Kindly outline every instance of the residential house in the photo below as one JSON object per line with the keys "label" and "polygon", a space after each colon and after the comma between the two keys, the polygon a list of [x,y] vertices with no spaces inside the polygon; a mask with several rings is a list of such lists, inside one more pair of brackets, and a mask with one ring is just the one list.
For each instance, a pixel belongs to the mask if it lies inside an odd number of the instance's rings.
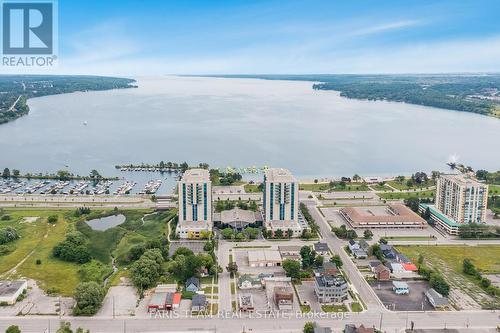
{"label": "residential house", "polygon": [[327,243],[322,242],[318,242],[314,244],[314,250],[316,253],[320,255],[325,256],[329,254],[329,248],[327,244]]}
{"label": "residential house", "polygon": [[417,266],[411,263],[403,263],[402,265],[405,270],[405,271],[410,272],[417,272],[418,270]]}
{"label": "residential house", "polygon": [[390,280],[390,269],[385,266],[381,263],[374,269],[374,278],[380,281],[386,281]]}
{"label": "residential house", "polygon": [[339,270],[336,265],[335,263],[328,261],[326,262],[324,262],[322,266],[318,268],[314,269],[314,274],[315,276],[334,275],[334,276],[338,274],[339,274]]}
{"label": "residential house", "polygon": [[260,289],[262,286],[261,279],[257,278],[259,277],[254,277],[248,274],[243,274],[245,275],[240,276],[238,280],[238,287],[243,290],[248,289]]}
{"label": "residential house", "polygon": [[369,264],[370,269],[374,274],[375,272],[375,268],[381,264],[382,264],[382,262],[378,260],[374,260],[376,261],[371,261]]}
{"label": "residential house", "polygon": [[428,300],[434,308],[445,308],[449,306],[449,304],[448,299],[436,291],[435,289],[431,288],[425,292],[425,295]]}
{"label": "residential house", "polygon": [[370,247],[368,243],[363,239],[359,240],[358,242],[360,249],[366,252],[368,252],[368,251]]}
{"label": "residential house", "polygon": [[191,277],[186,281],[185,288],[186,291],[194,292],[198,292],[200,288],[200,280],[196,277]]}
{"label": "residential house", "polygon": [[348,245],[348,246],[352,253],[354,250],[358,250],[360,249],[360,245],[357,241],[353,240],[349,240]]}
{"label": "residential house", "polygon": [[395,259],[396,257],[396,252],[393,247],[392,245],[385,244],[381,244],[380,247],[382,253],[385,258],[390,259]]}
{"label": "residential house", "polygon": [[197,294],[192,297],[191,311],[195,311],[200,312],[206,311],[208,306],[208,303],[205,295]]}
{"label": "residential house", "polygon": [[390,263],[391,268],[391,272],[394,274],[404,274],[406,272],[402,264],[395,262],[391,262],[393,263]]}
{"label": "residential house", "polygon": [[275,305],[277,306],[278,310],[292,310],[293,308],[293,291],[291,287],[274,287],[274,297]]}
{"label": "residential house", "polygon": [[335,275],[331,275],[315,276],[315,288],[314,290],[319,302],[322,303],[339,303],[347,299],[348,295],[348,285],[342,275],[339,274]]}

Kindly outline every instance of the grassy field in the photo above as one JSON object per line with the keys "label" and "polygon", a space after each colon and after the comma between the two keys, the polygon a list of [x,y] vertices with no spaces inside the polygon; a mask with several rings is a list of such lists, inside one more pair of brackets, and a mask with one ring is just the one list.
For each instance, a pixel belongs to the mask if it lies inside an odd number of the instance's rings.
{"label": "grassy field", "polygon": [[395,200],[406,199],[411,197],[426,198],[430,198],[434,197],[435,191],[433,190],[424,190],[426,191],[410,192],[393,192],[377,193],[378,196],[382,199],[391,200]]}
{"label": "grassy field", "polygon": [[342,304],[343,305],[322,305],[321,308],[323,312],[348,312],[348,310],[346,306]]}
{"label": "grassy field", "polygon": [[[37,280],[40,287],[51,293],[67,296],[72,295],[76,286],[80,281],[78,270],[83,266],[53,258],[52,253],[54,246],[63,241],[69,231],[79,230],[87,237],[87,245],[93,258],[105,264],[110,264],[112,251],[116,255],[125,256],[132,245],[146,242],[165,233],[166,222],[176,214],[176,210],[145,216],[152,211],[140,210],[130,210],[119,212],[126,216],[125,222],[119,226],[103,231],[92,230],[84,221],[92,218],[112,214],[112,210],[92,210],[91,215],[76,217],[73,210],[27,209],[5,209],[2,214],[10,216],[10,220],[0,222],[0,228],[12,226],[19,232],[21,238],[9,244],[10,252],[0,257],[0,278],[29,278]],[[47,223],[47,216],[58,215],[58,222],[53,225]],[[37,265],[36,260],[41,260],[41,264]]]}
{"label": "grassy field", "polygon": [[408,186],[406,182],[409,179],[405,179],[405,181],[401,183],[393,180],[391,181],[387,181],[387,184],[396,189],[401,190],[418,190],[425,189],[431,186],[435,185],[433,181],[429,180],[427,183],[418,185],[416,184],[412,186]]}
{"label": "grassy field", "polygon": [[489,195],[500,195],[500,185],[489,185]]}
{"label": "grassy field", "polygon": [[389,236],[387,237],[383,237],[387,240],[398,241],[428,241],[435,240],[435,238],[434,237],[426,236]]}
{"label": "grassy field", "polygon": [[369,187],[365,184],[346,184],[345,188],[335,184],[332,188],[329,183],[299,183],[299,189],[302,190],[317,192],[326,192],[337,191],[341,192],[356,191],[370,191]]}
{"label": "grassy field", "polygon": [[259,189],[259,185],[255,184],[245,184],[244,187],[245,192],[248,193],[258,193],[263,192]]}
{"label": "grassy field", "polygon": [[[470,258],[478,270],[486,274],[496,274],[500,273],[500,246],[489,245],[485,246],[420,246],[415,245],[411,246],[398,246],[397,248],[414,262],[417,262],[419,254],[423,255],[425,264],[442,273],[450,285],[454,288],[460,289],[463,293],[469,295],[478,303],[484,306],[491,302],[490,297],[485,297],[484,293],[477,284],[477,281],[462,272],[462,263],[464,258]],[[494,302],[500,302],[498,296]]]}
{"label": "grassy field", "polygon": [[[0,258],[0,278],[18,278],[25,277],[37,280],[41,288],[52,293],[59,293],[63,295],[71,295],[79,281],[77,271],[79,266],[75,264],[61,261],[52,257],[52,250],[55,245],[65,239],[66,231],[71,228],[71,222],[66,217],[67,211],[60,210],[56,211],[47,209],[41,210],[25,210],[7,209],[3,212],[11,216],[11,221],[0,221],[0,227],[11,226],[18,230],[21,238],[13,243],[14,251]],[[58,215],[59,219],[55,225],[50,225],[46,222],[49,215]],[[24,218],[38,217],[37,221],[29,222]],[[36,259],[41,260],[41,265],[36,265]]]}

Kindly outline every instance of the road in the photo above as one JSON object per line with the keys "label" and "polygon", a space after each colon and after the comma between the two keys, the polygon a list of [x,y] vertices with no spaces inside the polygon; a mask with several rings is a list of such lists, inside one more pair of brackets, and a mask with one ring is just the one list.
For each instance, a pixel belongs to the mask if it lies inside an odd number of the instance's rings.
{"label": "road", "polygon": [[308,210],[313,218],[319,226],[323,239],[336,254],[339,254],[342,260],[343,264],[342,268],[346,273],[349,279],[367,306],[369,310],[387,311],[376,295],[372,288],[368,284],[352,261],[343,249],[344,243],[335,236],[331,231],[331,227],[323,216],[319,211],[315,205],[307,205]]}
{"label": "road", "polygon": [[174,319],[162,318],[144,318],[130,317],[115,319],[111,317],[93,318],[64,317],[60,318],[52,316],[0,318],[0,331],[4,331],[9,325],[18,325],[23,333],[47,332],[50,324],[50,332],[55,332],[61,320],[70,322],[73,328],[81,327],[89,330],[93,333],[142,332],[206,332],[235,333],[241,332],[243,327],[249,332],[262,333],[301,332],[305,321],[315,321],[324,326],[332,327],[338,331],[349,323],[363,324],[369,326],[381,327],[387,332],[403,332],[405,328],[412,320],[415,324],[415,328],[471,328],[471,332],[477,333],[481,329],[494,329],[499,322],[499,313],[491,311],[432,312],[418,312],[402,313],[394,312],[384,313],[382,317],[379,311],[367,311],[367,312],[351,314],[342,319],[297,318],[293,316],[292,318],[238,318],[234,316],[223,317]]}
{"label": "road", "polygon": [[221,240],[218,247],[217,252],[218,264],[223,268],[223,272],[218,275],[219,305],[219,312],[228,312],[232,311],[232,298],[230,286],[231,280],[230,274],[227,272],[226,268],[229,262],[229,252],[234,244]]}

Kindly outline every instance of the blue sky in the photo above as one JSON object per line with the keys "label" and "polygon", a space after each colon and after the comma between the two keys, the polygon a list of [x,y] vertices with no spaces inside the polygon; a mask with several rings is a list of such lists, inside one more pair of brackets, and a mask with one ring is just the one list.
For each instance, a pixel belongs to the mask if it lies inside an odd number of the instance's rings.
{"label": "blue sky", "polygon": [[59,0],[59,71],[63,73],[148,75],[153,74],[265,73],[390,73],[500,71],[500,0],[450,1],[336,1],[332,0],[318,1],[163,1]]}

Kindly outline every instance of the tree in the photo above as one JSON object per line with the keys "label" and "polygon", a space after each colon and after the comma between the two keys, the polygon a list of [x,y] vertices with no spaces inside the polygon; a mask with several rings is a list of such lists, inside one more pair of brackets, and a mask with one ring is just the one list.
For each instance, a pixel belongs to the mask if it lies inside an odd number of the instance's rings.
{"label": "tree", "polygon": [[96,179],[101,179],[102,177],[98,171],[94,169],[93,169],[90,174],[90,178],[94,179],[98,180]]}
{"label": "tree", "polygon": [[76,305],[73,311],[74,315],[81,315],[90,316],[95,314],[100,309],[102,302],[104,298],[104,292],[102,288],[98,283],[93,281],[87,282],[80,283],[77,287],[75,291],[75,295]]}
{"label": "tree", "polygon": [[474,276],[477,275],[477,271],[474,265],[470,259],[466,258],[463,261],[463,271],[465,274]]}
{"label": "tree", "polygon": [[415,212],[417,212],[419,207],[420,201],[420,199],[416,197],[410,197],[404,200],[405,205],[409,207],[409,208]]}
{"label": "tree", "polygon": [[385,258],[384,257],[381,248],[379,244],[373,244],[371,248],[371,253],[381,261]]}
{"label": "tree", "polygon": [[418,265],[419,267],[423,265],[424,261],[424,256],[421,254],[419,254],[418,261]]}
{"label": "tree", "polygon": [[482,170],[476,170],[476,175],[477,179],[482,180],[487,180],[488,172],[488,171],[480,169]]}
{"label": "tree", "polygon": [[70,179],[70,175],[69,171],[65,170],[59,170],[58,172],[57,170],[57,175],[59,180],[68,180]]}
{"label": "tree", "polygon": [[191,249],[184,247],[179,247],[174,253],[172,256],[172,257],[174,260],[177,256],[182,255],[186,256],[190,256],[194,255],[193,251]]}
{"label": "tree", "polygon": [[256,239],[258,237],[259,233],[259,229],[257,228],[252,227],[248,227],[244,229],[244,233],[246,234],[249,239]]}
{"label": "tree", "polygon": [[317,267],[321,267],[323,265],[324,261],[324,257],[320,255],[317,255],[315,259],[314,260],[314,266]]}
{"label": "tree", "polygon": [[205,243],[203,249],[204,251],[209,252],[213,251],[214,247],[212,243],[213,242],[208,241],[206,242]]}
{"label": "tree", "polygon": [[341,258],[340,255],[337,254],[330,258],[331,263],[332,262],[336,264],[335,265],[339,268],[342,267],[343,263]]}
{"label": "tree", "polygon": [[358,174],[354,174],[352,178],[353,181],[356,182],[360,181],[361,179],[361,178]]}
{"label": "tree", "polygon": [[228,227],[221,230],[221,233],[224,239],[231,239],[235,236],[232,228]]}
{"label": "tree", "polygon": [[314,333],[314,323],[310,322],[306,322],[303,329],[303,333]]}
{"label": "tree", "polygon": [[5,333],[21,333],[21,331],[17,325],[12,325],[10,326],[6,329]]}
{"label": "tree", "polygon": [[12,171],[12,175],[14,178],[18,178],[20,175],[20,171],[17,169],[13,169]]}
{"label": "tree", "polygon": [[354,239],[358,238],[358,236],[356,232],[357,231],[350,229],[352,230],[348,230],[346,235],[347,239]]}
{"label": "tree", "polygon": [[294,260],[290,259],[285,259],[282,264],[283,268],[285,271],[287,276],[293,278],[291,279],[296,279],[300,278],[301,269],[301,265],[299,261]]}
{"label": "tree", "polygon": [[53,215],[49,216],[47,220],[49,222],[47,223],[53,224],[57,223],[58,219],[58,216],[56,215]]}
{"label": "tree", "polygon": [[227,271],[233,276],[237,273],[238,269],[238,266],[236,262],[230,262],[226,268]]}
{"label": "tree", "polygon": [[9,168],[5,168],[3,171],[2,176],[4,178],[9,178],[11,176]]}
{"label": "tree", "polygon": [[436,273],[432,273],[429,282],[431,287],[444,296],[448,296],[450,288],[449,284],[448,284],[440,274]]}
{"label": "tree", "polygon": [[370,231],[372,230],[366,229],[363,234],[364,235],[364,239],[371,239],[373,237],[373,233]]}
{"label": "tree", "polygon": [[300,253],[302,260],[302,265],[304,268],[308,268],[312,266],[314,262],[316,255],[316,253],[308,246],[303,246],[300,251]]}
{"label": "tree", "polygon": [[283,239],[283,230],[279,229],[278,228],[275,232],[275,236],[274,234],[275,238],[281,239],[282,237]]}
{"label": "tree", "polygon": [[58,333],[73,333],[73,331],[71,329],[71,324],[68,322],[61,322],[59,329],[55,332]]}

